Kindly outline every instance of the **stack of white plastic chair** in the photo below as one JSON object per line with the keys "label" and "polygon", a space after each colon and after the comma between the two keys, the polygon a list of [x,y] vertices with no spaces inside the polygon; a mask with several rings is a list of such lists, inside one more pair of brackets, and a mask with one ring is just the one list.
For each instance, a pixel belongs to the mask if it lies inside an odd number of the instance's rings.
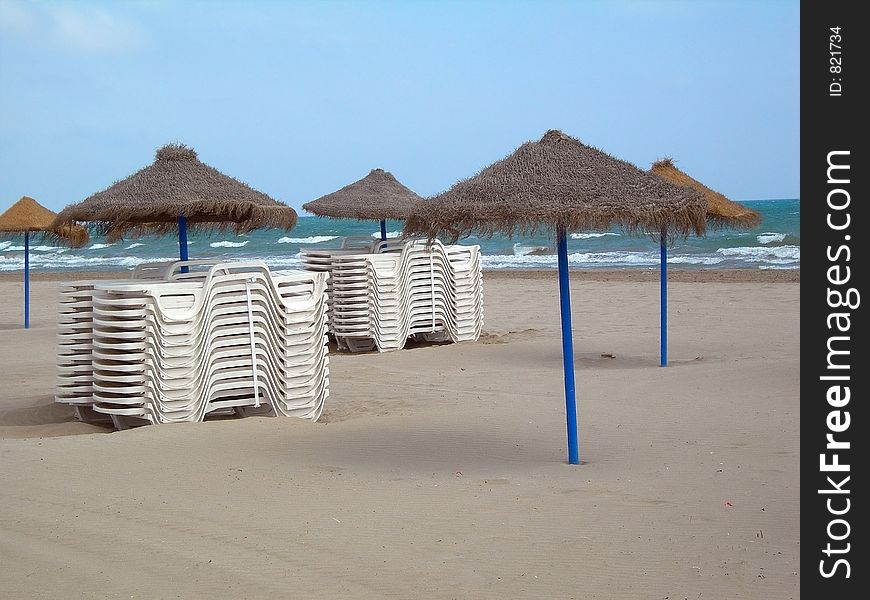
{"label": "stack of white plastic chair", "polygon": [[174,262],[159,280],[135,280],[92,283],[92,411],[109,415],[119,429],[130,419],[156,423],[203,420],[207,413],[230,408],[241,414],[284,415],[316,420],[321,414],[328,391],[328,361],[326,341],[326,273],[294,272],[271,272],[262,262],[209,264],[205,270],[190,269],[207,261]]}
{"label": "stack of white plastic chair", "polygon": [[[57,380],[55,401],[72,405],[79,419],[86,420],[92,418],[93,390],[92,354],[93,304],[92,295],[95,281],[82,280],[63,283],[60,286],[60,295],[58,321]],[[134,271],[134,277],[141,278],[160,277],[167,267],[168,263],[142,265]]]}
{"label": "stack of white plastic chair", "polygon": [[479,338],[483,323],[483,294],[479,246],[446,246],[436,241],[429,243],[416,241],[407,243],[400,254],[373,255],[367,258],[367,274],[370,285],[369,293],[371,333],[380,351],[403,348],[408,338],[419,338],[431,341],[473,341]]}
{"label": "stack of white plastic chair", "polygon": [[58,325],[58,348],[56,401],[70,404],[74,407],[78,417],[82,419],[87,418],[83,411],[87,411],[93,403],[92,342],[92,328],[93,306],[92,298],[93,282],[77,281],[60,285],[60,303]]}
{"label": "stack of white plastic chair", "polygon": [[[80,420],[93,420],[96,416],[91,409],[93,402],[93,371],[92,367],[93,329],[93,291],[95,283],[106,284],[109,280],[83,280],[60,284],[58,327],[56,402],[70,404]],[[160,279],[173,276],[173,262],[144,263],[136,267],[132,273],[133,279]],[[186,261],[187,270],[205,267],[221,262],[214,260]],[[130,279],[117,280],[123,284]]]}
{"label": "stack of white plastic chair", "polygon": [[362,238],[346,238],[338,249],[301,249],[301,255],[304,268],[312,270],[324,270],[329,272],[329,296],[330,300],[329,321],[329,332],[335,338],[340,349],[355,352],[376,350],[376,342],[370,331],[370,309],[368,295],[368,282],[366,257],[378,253],[401,252],[405,242],[397,239],[378,241],[366,240]]}
{"label": "stack of white plastic chair", "polygon": [[[478,246],[446,246],[437,241],[389,240],[377,243],[374,253],[357,253],[345,251],[333,251],[327,256],[321,253],[316,264],[313,256],[316,251],[302,250],[304,267],[329,270],[331,285],[330,330],[340,349],[352,351],[391,350],[403,348],[410,337],[433,341],[465,341],[478,339],[483,323],[483,300],[482,273]],[[310,251],[312,260],[305,257]]]}
{"label": "stack of white plastic chair", "polygon": [[332,306],[330,318],[331,331],[340,349],[358,352],[375,349],[375,341],[370,334],[370,310],[368,292],[367,263],[366,259],[370,254],[333,255],[330,271]]}
{"label": "stack of white plastic chair", "polygon": [[334,335],[333,322],[333,308],[335,293],[334,285],[335,281],[332,275],[334,260],[342,256],[354,256],[363,253],[377,252],[378,242],[370,237],[360,237],[355,236],[343,238],[339,248],[303,248],[299,254],[304,270],[319,272],[325,272],[330,274],[327,283],[328,302],[327,311],[328,328],[329,334]]}

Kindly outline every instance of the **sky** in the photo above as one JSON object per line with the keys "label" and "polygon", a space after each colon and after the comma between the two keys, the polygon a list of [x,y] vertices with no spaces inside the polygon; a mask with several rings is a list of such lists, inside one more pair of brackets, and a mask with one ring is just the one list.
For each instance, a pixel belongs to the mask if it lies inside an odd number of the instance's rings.
{"label": "sky", "polygon": [[353,182],[377,167],[390,171],[403,183],[424,197],[441,191],[554,128],[645,169],[661,157],[672,157],[682,170],[735,200],[797,198],[799,191],[799,1],[636,0],[539,2],[479,1],[330,2],[153,0],[128,2],[0,0],[0,211],[26,194],[55,210],[81,200],[153,162],[155,149],[171,141],[193,146],[202,161],[294,207]]}

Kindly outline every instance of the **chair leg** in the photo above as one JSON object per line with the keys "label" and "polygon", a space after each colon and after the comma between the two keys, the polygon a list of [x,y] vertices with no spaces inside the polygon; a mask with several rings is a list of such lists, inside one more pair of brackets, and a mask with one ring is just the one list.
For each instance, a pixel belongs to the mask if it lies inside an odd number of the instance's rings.
{"label": "chair leg", "polygon": [[129,426],[126,422],[123,416],[111,414],[112,421],[116,429],[120,431],[125,430],[129,428]]}

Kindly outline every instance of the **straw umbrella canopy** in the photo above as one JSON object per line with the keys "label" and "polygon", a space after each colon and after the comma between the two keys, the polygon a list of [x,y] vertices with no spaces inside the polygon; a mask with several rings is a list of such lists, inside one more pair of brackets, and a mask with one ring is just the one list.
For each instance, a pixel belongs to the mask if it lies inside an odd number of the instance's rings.
{"label": "straw umbrella canopy", "polygon": [[24,327],[29,329],[29,249],[30,235],[35,232],[55,241],[74,247],[79,247],[87,243],[89,237],[87,230],[80,226],[72,224],[55,227],[53,223],[57,214],[42,206],[36,200],[25,195],[0,215],[0,233],[24,234]]}
{"label": "straw umbrella canopy", "polygon": [[290,207],[199,161],[194,150],[182,144],[169,144],[157,150],[155,161],[145,168],[76,204],[66,207],[59,215],[55,224],[60,225],[76,222],[95,222],[110,241],[116,241],[126,235],[138,235],[146,233],[164,234],[173,232],[178,226],[180,241],[184,238],[182,254],[186,253],[186,233],[188,225],[197,230],[231,230],[237,233],[245,233],[258,228],[271,227],[288,230],[293,228],[297,221],[296,212]]}
{"label": "straw umbrella canopy", "polygon": [[698,192],[673,185],[556,130],[550,130],[538,141],[525,143],[509,156],[489,166],[473,177],[460,181],[447,191],[431,198],[412,212],[405,229],[407,233],[423,234],[431,238],[441,234],[456,239],[474,232],[485,235],[501,232],[508,235],[530,233],[543,227],[554,232],[607,229],[615,225],[630,232],[659,232],[664,229],[670,235],[704,234],[706,202]]}
{"label": "straw umbrella canopy", "polygon": [[760,224],[761,218],[759,213],[737,202],[730,200],[725,196],[691,177],[676,167],[670,157],[654,162],[651,167],[650,172],[674,184],[695,189],[704,194],[708,202],[706,218],[708,225],[719,228],[741,228],[750,229]]}
{"label": "straw umbrella canopy", "polygon": [[418,202],[422,201],[421,197],[398,181],[390,172],[377,168],[361,179],[331,193],[303,205],[303,209],[322,217],[380,221],[382,239],[386,239],[386,219],[405,220]]}
{"label": "straw umbrella canopy", "polygon": [[87,243],[89,238],[87,230],[80,226],[67,226],[55,228],[53,224],[57,214],[41,205],[35,200],[27,196],[23,196],[0,216],[0,233],[39,233],[46,237],[73,247],[79,247]]}
{"label": "straw umbrella canopy", "polygon": [[543,228],[556,234],[558,254],[569,459],[572,464],[579,464],[574,386],[574,367],[568,275],[567,232],[587,229],[603,229],[617,226],[629,232],[660,232],[662,237],[705,233],[706,200],[699,192],[672,184],[556,130],[550,130],[538,141],[525,143],[509,156],[487,167],[473,177],[459,182],[442,194],[433,197],[413,210],[406,224],[405,233],[429,236],[446,235],[453,239],[475,232],[485,235],[527,233]]}

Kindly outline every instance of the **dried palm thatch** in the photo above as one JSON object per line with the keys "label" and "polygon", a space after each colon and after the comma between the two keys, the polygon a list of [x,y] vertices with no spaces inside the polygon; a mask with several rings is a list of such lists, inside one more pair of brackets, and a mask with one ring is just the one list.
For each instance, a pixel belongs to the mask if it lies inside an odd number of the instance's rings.
{"label": "dried palm thatch", "polygon": [[335,218],[346,218],[364,220],[384,220],[388,219],[405,220],[416,203],[421,202],[422,198],[402,184],[389,172],[379,169],[373,169],[367,176],[338,190],[303,205],[304,209],[319,216]]}
{"label": "dried palm thatch", "polygon": [[556,130],[550,130],[538,141],[525,143],[510,155],[417,206],[407,221],[404,233],[425,235],[431,238],[443,234],[453,239],[475,232],[481,235],[530,233],[542,228],[554,231],[598,230],[618,226],[625,231],[686,236],[691,232],[701,235],[705,230],[706,200],[700,192],[671,184]]}
{"label": "dried palm thatch", "polygon": [[196,230],[232,230],[238,233],[245,233],[258,228],[271,227],[288,230],[293,228],[297,221],[296,212],[290,207],[199,161],[194,150],[181,144],[170,144],[158,149],[154,163],[124,179],[76,204],[66,207],[59,215],[55,223],[61,225],[77,222],[95,222],[110,241],[115,241],[126,235],[139,235],[145,233],[165,234],[175,231],[178,216],[185,215],[189,228]]}
{"label": "dried palm thatch", "polygon": [[74,247],[79,247],[87,243],[89,236],[87,230],[79,225],[71,224],[55,227],[53,223],[57,215],[28,196],[24,196],[0,215],[0,233],[14,233],[37,232],[44,236],[60,243]]}
{"label": "dried palm thatch", "polygon": [[706,219],[708,223],[714,227],[751,228],[761,223],[761,215],[755,211],[729,199],[720,193],[709,188],[688,175],[676,167],[671,158],[666,158],[653,163],[650,172],[674,184],[694,189],[704,194],[708,202]]}

